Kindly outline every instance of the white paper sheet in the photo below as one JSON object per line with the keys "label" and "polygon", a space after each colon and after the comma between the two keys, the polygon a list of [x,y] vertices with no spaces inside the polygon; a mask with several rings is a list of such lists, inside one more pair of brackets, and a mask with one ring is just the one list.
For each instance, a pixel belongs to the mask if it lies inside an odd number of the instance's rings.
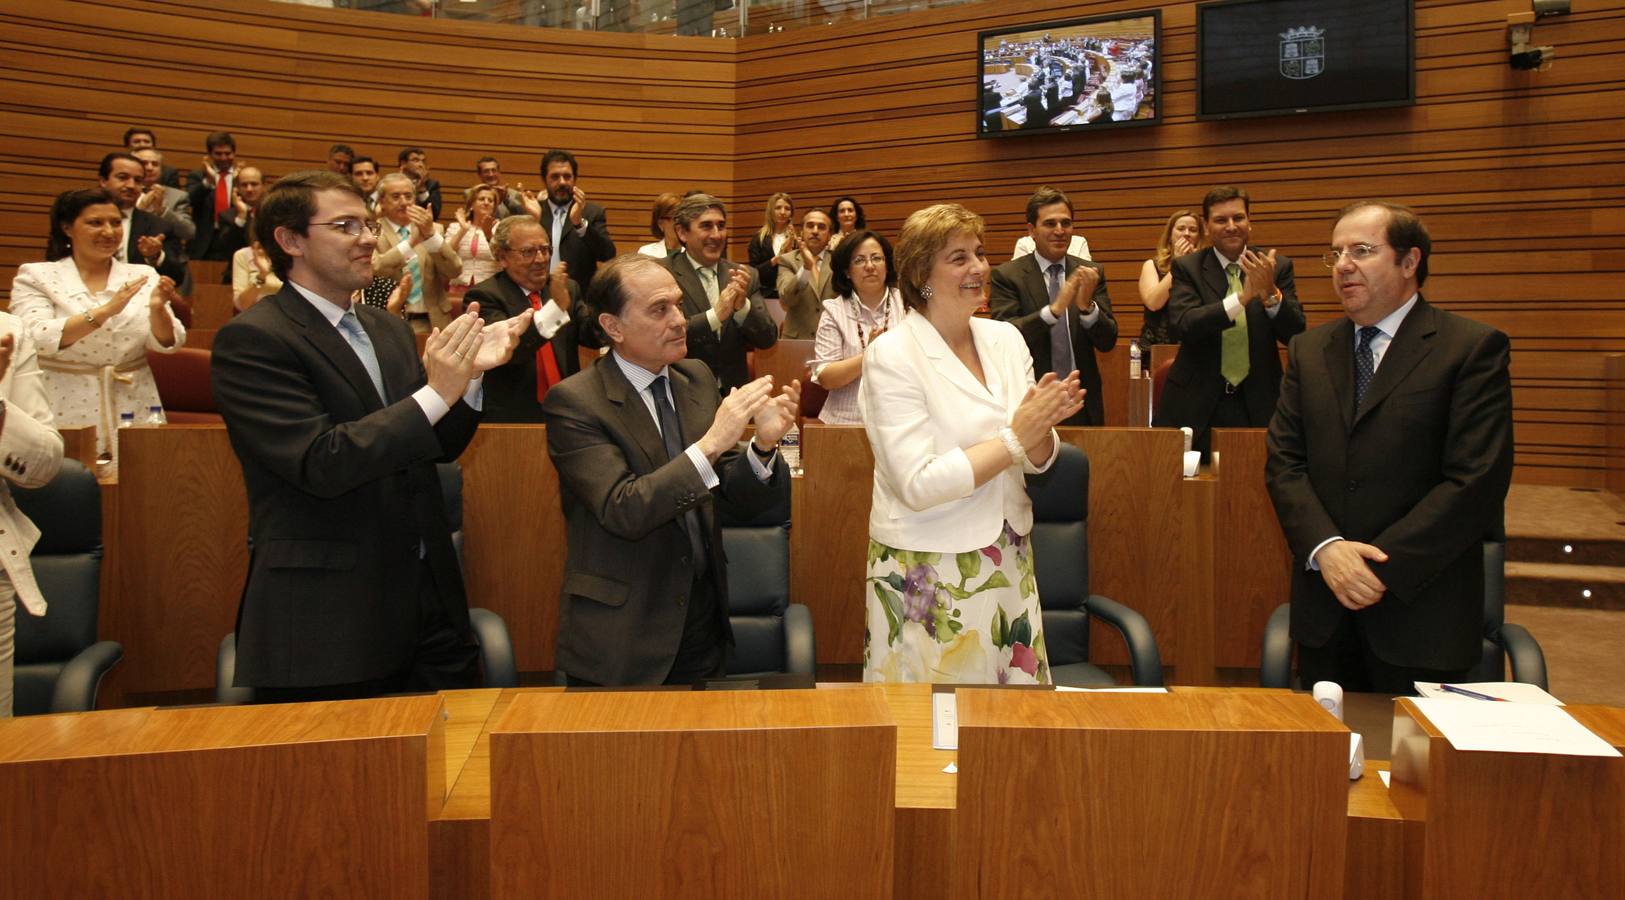
{"label": "white paper sheet", "polygon": [[1058,692],[1112,693],[1158,693],[1163,694],[1168,693],[1168,689],[1161,687],[1105,687],[1097,688],[1062,686],[1058,685],[1053,689]]}
{"label": "white paper sheet", "polygon": [[[1511,702],[1563,706],[1562,701],[1535,685],[1516,682],[1483,682],[1479,683],[1451,683],[1451,686]],[[1448,691],[1439,683],[1417,681],[1413,683],[1421,697],[1472,700],[1476,698]]]}
{"label": "white paper sheet", "polygon": [[1380,770],[1378,774],[1385,788],[1391,787],[1391,772],[1387,770]]}
{"label": "white paper sheet", "polygon": [[1544,705],[1506,702],[1460,702],[1454,699],[1416,698],[1413,702],[1457,750],[1615,757],[1622,756],[1619,751],[1579,723],[1562,708]]}

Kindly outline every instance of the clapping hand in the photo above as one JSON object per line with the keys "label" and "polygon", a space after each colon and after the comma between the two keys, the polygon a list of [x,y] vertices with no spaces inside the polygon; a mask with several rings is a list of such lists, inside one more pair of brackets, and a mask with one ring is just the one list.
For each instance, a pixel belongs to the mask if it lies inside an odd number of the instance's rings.
{"label": "clapping hand", "polygon": [[1047,444],[1051,429],[1058,423],[1074,415],[1082,409],[1085,392],[1080,385],[1078,372],[1074,371],[1062,380],[1052,372],[1047,373],[1030,387],[1012,419],[1010,427],[1029,454]]}
{"label": "clapping hand", "polygon": [[518,189],[522,199],[522,203],[527,214],[534,218],[538,223],[542,223],[542,205],[535,191],[525,190],[521,184]]}
{"label": "clapping hand", "polygon": [[137,237],[137,249],[142,258],[150,263],[158,258],[163,253],[163,242],[161,237],[153,235]]}
{"label": "clapping hand", "polygon": [[1068,305],[1074,306],[1082,312],[1089,312],[1094,304],[1093,295],[1100,281],[1100,272],[1089,265],[1079,265],[1065,281],[1058,295],[1056,303],[1064,309]]}
{"label": "clapping hand", "polygon": [[708,430],[696,443],[708,460],[714,463],[722,454],[737,444],[745,428],[766,405],[774,401],[771,375],[766,375],[733,390],[722,400]]}
{"label": "clapping hand", "polygon": [[0,379],[4,379],[9,369],[15,349],[15,335],[7,331],[0,339]]}
{"label": "clapping hand", "polygon": [[[521,337],[532,325],[534,311],[526,309],[517,315],[503,321],[485,326],[482,337],[474,356],[473,368],[482,373],[508,362]],[[479,303],[471,302],[465,315],[472,315],[478,320]]]}
{"label": "clapping hand", "polygon": [[429,384],[449,406],[454,405],[462,396],[476,371],[476,361],[482,345],[484,324],[477,314],[478,303],[471,303],[468,311],[452,320],[444,330],[437,328],[432,330],[426,342],[423,361]]}
{"label": "clapping hand", "polygon": [[158,286],[149,299],[149,309],[155,310],[160,309],[167,304],[184,305],[185,300],[179,295],[175,281],[168,276],[160,276]]}
{"label": "clapping hand", "polygon": [[578,187],[573,191],[573,202],[569,211],[569,220],[572,227],[578,227],[582,224],[587,197],[586,193]]}
{"label": "clapping hand", "polygon": [[755,444],[766,449],[773,448],[798,420],[801,382],[793,379],[757,411],[753,419],[756,429]]}
{"label": "clapping hand", "polygon": [[161,215],[164,199],[164,191],[162,185],[155,183],[145,189],[136,203],[136,207],[152,215]]}
{"label": "clapping hand", "polygon": [[1245,275],[1244,294],[1246,298],[1256,297],[1269,304],[1275,293],[1276,251],[1272,249],[1266,254],[1255,253],[1251,248],[1246,248],[1238,261]]}
{"label": "clapping hand", "polygon": [[567,314],[570,312],[571,304],[569,285],[568,263],[561,261],[558,268],[549,275],[549,296],[556,305]]}
{"label": "clapping hand", "polygon": [[749,302],[747,291],[749,284],[749,270],[741,266],[732,269],[729,273],[728,282],[719,293],[716,311],[718,318],[725,321],[728,317],[735,314]]}
{"label": "clapping hand", "polygon": [[414,280],[413,276],[408,269],[403,274],[396,286],[391,292],[386,301],[386,311],[396,315],[400,314],[412,292]]}
{"label": "clapping hand", "polygon": [[435,231],[433,215],[432,211],[423,207],[413,205],[407,208],[407,213],[412,226],[411,246],[415,247],[434,235]]}

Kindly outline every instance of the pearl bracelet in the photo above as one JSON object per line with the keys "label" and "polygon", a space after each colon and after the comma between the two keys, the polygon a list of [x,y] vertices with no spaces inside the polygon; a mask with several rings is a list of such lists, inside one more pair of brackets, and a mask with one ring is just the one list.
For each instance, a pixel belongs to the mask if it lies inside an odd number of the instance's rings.
{"label": "pearl bracelet", "polygon": [[1023,446],[1010,427],[1000,428],[999,436],[1014,465],[1024,469],[1028,467],[1029,463],[1028,457]]}

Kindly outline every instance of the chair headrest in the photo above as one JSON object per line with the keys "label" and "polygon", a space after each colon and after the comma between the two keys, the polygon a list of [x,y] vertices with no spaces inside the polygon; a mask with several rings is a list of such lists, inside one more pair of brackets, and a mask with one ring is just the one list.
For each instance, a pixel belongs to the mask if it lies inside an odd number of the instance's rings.
{"label": "chair headrest", "polygon": [[1088,519],[1089,460],[1086,454],[1077,447],[1064,442],[1060,444],[1058,457],[1046,473],[1028,477],[1027,490],[1033,506],[1035,522],[1079,521]]}
{"label": "chair headrest", "polygon": [[39,554],[83,553],[95,550],[101,543],[101,521],[100,488],[94,475],[77,460],[64,459],[61,470],[51,482],[37,489],[11,488],[12,494],[20,511],[40,529],[41,537],[33,552]]}

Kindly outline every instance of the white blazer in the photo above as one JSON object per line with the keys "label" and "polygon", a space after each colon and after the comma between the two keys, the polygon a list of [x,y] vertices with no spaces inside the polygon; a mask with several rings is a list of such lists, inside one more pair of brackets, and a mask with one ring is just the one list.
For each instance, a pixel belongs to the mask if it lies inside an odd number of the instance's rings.
{"label": "white blazer", "polygon": [[[998,437],[1034,381],[1033,362],[1021,333],[1010,323],[973,318],[969,325],[988,385],[984,388],[921,313],[911,309],[900,324],[872,342],[864,355],[859,399],[865,428],[875,458],[870,537],[896,549],[959,553],[995,544],[1006,520],[1020,535],[1031,532],[1032,512],[1022,471],[1013,465],[978,488],[974,486],[973,468],[963,448]],[[1031,474],[1046,470],[1054,457],[1041,468],[1027,466]]]}

